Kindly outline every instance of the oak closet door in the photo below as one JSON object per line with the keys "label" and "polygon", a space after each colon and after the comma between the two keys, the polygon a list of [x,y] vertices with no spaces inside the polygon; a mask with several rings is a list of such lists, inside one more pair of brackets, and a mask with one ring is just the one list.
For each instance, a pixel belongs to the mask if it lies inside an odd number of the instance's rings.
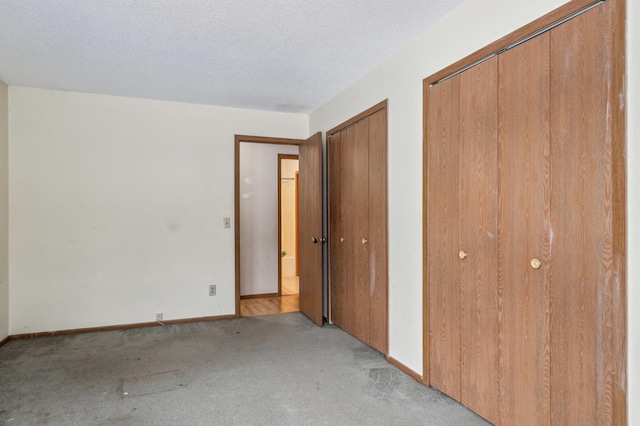
{"label": "oak closet door", "polygon": [[459,249],[458,258],[460,274],[460,320],[461,402],[490,421],[496,422],[498,418],[498,267],[498,153],[497,134],[498,128],[497,99],[498,95],[497,84],[498,59],[494,57],[460,74],[459,79],[459,195]]}
{"label": "oak closet door", "polygon": [[344,209],[342,200],[343,194],[342,157],[342,135],[340,131],[329,136],[327,142],[328,192],[329,196],[329,236],[328,240],[330,256],[329,265],[331,312],[331,321],[339,327],[343,327],[343,308],[345,279],[344,274],[344,268],[348,263],[346,257],[347,253],[343,250],[344,242],[344,232],[345,226],[343,220]]}
{"label": "oak closet door", "polygon": [[367,289],[369,296],[370,312],[369,310],[370,345],[382,353],[388,353],[388,297],[387,226],[387,211],[388,207],[387,190],[387,119],[386,108],[373,114],[366,119],[369,128],[368,133],[368,217],[369,228],[367,242],[369,253],[369,284]]}
{"label": "oak closet door", "polygon": [[370,254],[368,242],[369,238],[369,177],[368,150],[369,128],[368,123],[365,119],[355,123],[349,130],[350,137],[343,149],[350,151],[350,162],[346,166],[349,171],[349,177],[345,182],[346,186],[350,184],[353,204],[347,214],[350,219],[353,232],[351,237],[352,261],[351,267],[353,272],[350,283],[353,289],[352,295],[353,323],[353,335],[371,346],[370,333],[371,328],[370,319]]}
{"label": "oak closet door", "polygon": [[612,125],[610,111],[620,104],[618,94],[612,93],[612,12],[614,2],[608,1],[551,31],[551,95],[552,179],[551,215],[553,226],[550,266],[553,279],[550,292],[551,316],[551,424],[612,425],[612,395],[617,389],[613,382],[614,359],[613,350],[623,350],[612,340],[613,330],[612,310],[616,284],[616,260],[613,251],[613,223],[614,207],[612,173]]}
{"label": "oak closet door", "polygon": [[[549,34],[545,33],[500,55],[499,60],[499,114],[500,120],[499,143],[500,192],[499,197],[499,283],[500,337],[499,356],[500,390],[500,424],[535,425],[549,424],[550,402],[550,349],[549,324],[550,316],[549,297],[551,273],[549,266],[551,238],[550,208],[551,188],[551,154],[549,128]],[[538,269],[533,269],[530,263],[535,257],[543,265]]]}
{"label": "oak closet door", "polygon": [[429,122],[428,169],[428,192],[427,197],[428,211],[427,234],[429,301],[429,356],[430,360],[429,377],[430,384],[458,401],[461,399],[460,338],[460,293],[459,289],[460,273],[458,218],[459,214],[459,179],[458,160],[459,156],[458,135],[460,76],[455,76],[430,88],[428,111]]}

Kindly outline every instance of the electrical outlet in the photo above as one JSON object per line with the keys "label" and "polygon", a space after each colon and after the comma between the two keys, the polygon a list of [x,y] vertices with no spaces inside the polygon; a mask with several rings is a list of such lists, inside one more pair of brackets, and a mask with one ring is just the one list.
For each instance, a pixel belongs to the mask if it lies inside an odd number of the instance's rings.
{"label": "electrical outlet", "polygon": [[216,285],[210,285],[209,288],[209,296],[215,296],[216,294]]}
{"label": "electrical outlet", "polygon": [[231,228],[231,219],[228,217],[224,217],[223,220],[224,228]]}
{"label": "electrical outlet", "polygon": [[160,322],[161,321],[163,320],[163,313],[156,313],[156,321]]}

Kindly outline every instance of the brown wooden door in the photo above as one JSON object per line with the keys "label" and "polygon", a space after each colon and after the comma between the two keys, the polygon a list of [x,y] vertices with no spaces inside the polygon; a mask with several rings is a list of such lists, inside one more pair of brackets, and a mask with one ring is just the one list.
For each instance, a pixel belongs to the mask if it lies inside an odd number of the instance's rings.
{"label": "brown wooden door", "polygon": [[428,200],[430,207],[428,221],[428,247],[430,294],[430,381],[432,385],[458,400],[484,417],[494,422],[498,420],[498,272],[497,267],[498,243],[498,226],[497,59],[493,58],[431,88],[429,114],[431,125],[428,130],[431,142],[428,154]]}
{"label": "brown wooden door", "polygon": [[367,246],[369,253],[368,283],[369,303],[369,341],[371,346],[383,353],[388,353],[388,253],[388,236],[387,212],[388,208],[387,187],[387,117],[386,110],[382,110],[368,117],[368,220],[369,228],[367,236]]}
{"label": "brown wooden door", "polygon": [[460,80],[458,75],[430,88],[428,111],[429,128],[427,193],[428,215],[427,235],[429,298],[429,356],[430,360],[429,377],[430,384],[458,401],[461,399],[460,342],[460,291],[459,226],[458,222],[459,210],[459,158],[458,133]]}
{"label": "brown wooden door", "polygon": [[300,187],[299,200],[299,248],[300,260],[299,283],[299,303],[300,311],[320,326],[323,322],[322,254],[323,237],[322,232],[322,140],[321,133],[317,133],[299,146],[299,183]]}
{"label": "brown wooden door", "polygon": [[341,131],[327,137],[327,175],[328,213],[328,228],[329,260],[328,264],[329,270],[329,277],[331,312],[331,321],[339,327],[344,328],[344,319],[343,310],[345,286],[345,266],[349,264],[346,258],[347,253],[344,249],[344,209],[342,181],[343,183],[342,171],[343,165],[342,138]]}
{"label": "brown wooden door", "polygon": [[620,96],[612,90],[612,12],[615,2],[608,1],[551,31],[550,124],[552,160],[551,165],[551,219],[553,226],[549,267],[552,280],[549,294],[551,315],[551,424],[609,425],[618,414],[614,412],[612,400],[619,387],[614,383],[624,381],[624,374],[615,376],[617,358],[614,353],[625,350],[623,343],[614,340],[615,330],[613,315],[619,283],[619,261],[614,250],[614,218],[616,206],[614,197],[612,110],[621,106]]}
{"label": "brown wooden door", "polygon": [[549,424],[550,402],[549,383],[550,379],[549,310],[550,270],[546,265],[536,271],[530,265],[531,259],[536,258],[548,266],[551,238],[550,208],[551,158],[549,127],[549,34],[546,33],[506,52],[499,56],[500,90],[499,112],[500,120],[499,146],[500,184],[499,224],[499,248],[500,326],[501,334],[499,363],[500,379],[500,424],[537,425]]}
{"label": "brown wooden door", "polygon": [[329,225],[330,232],[329,251],[329,266],[331,293],[332,321],[344,330],[381,352],[388,353],[388,306],[387,287],[388,277],[387,254],[387,109],[381,104],[349,121],[344,128],[328,133],[328,157]]}
{"label": "brown wooden door", "polygon": [[458,216],[459,238],[458,249],[467,255],[462,260],[458,252],[459,271],[460,319],[460,348],[461,402],[491,422],[496,422],[498,418],[498,288],[498,169],[497,58],[494,57],[466,71],[459,76],[459,177],[459,211]]}

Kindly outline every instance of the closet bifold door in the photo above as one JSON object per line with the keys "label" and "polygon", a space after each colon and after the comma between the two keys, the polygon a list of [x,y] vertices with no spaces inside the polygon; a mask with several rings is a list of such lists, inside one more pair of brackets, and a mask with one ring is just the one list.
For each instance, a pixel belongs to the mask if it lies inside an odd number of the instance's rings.
{"label": "closet bifold door", "polygon": [[429,381],[432,386],[459,401],[461,397],[460,342],[460,265],[458,239],[459,200],[458,196],[459,180],[458,162],[459,76],[455,76],[430,88],[428,111],[429,115],[428,176],[428,232],[427,236],[429,296],[429,336],[430,358]]}
{"label": "closet bifold door", "polygon": [[614,379],[616,353],[624,350],[621,342],[614,341],[615,325],[614,315],[620,265],[614,255],[614,215],[624,214],[615,210],[612,155],[613,137],[611,111],[621,106],[619,94],[613,92],[612,71],[612,12],[615,2],[608,1],[551,31],[550,122],[552,156],[551,215],[553,230],[550,265],[553,280],[550,291],[551,319],[551,424],[610,425],[619,414],[613,411],[613,393],[619,391]]}
{"label": "closet bifold door", "polygon": [[[499,60],[499,115],[500,119],[499,146],[500,191],[499,198],[499,294],[500,328],[499,361],[500,383],[500,424],[537,425],[550,424],[550,348],[549,325],[550,258],[551,230],[550,218],[551,154],[549,128],[549,34],[545,33],[500,55]],[[534,270],[529,262],[537,258],[543,266]]]}
{"label": "closet bifold door", "polygon": [[459,105],[459,241],[458,245],[460,311],[461,403],[495,424],[498,418],[498,212],[498,149],[497,138],[498,126],[497,101],[498,94],[497,85],[498,59],[494,57],[460,74]]}
{"label": "closet bifold door", "polygon": [[430,109],[428,184],[429,208],[428,243],[430,298],[429,314],[430,334],[430,383],[492,422],[498,420],[498,278],[497,264],[498,248],[498,201],[497,197],[498,173],[497,58],[492,58],[458,75],[430,88]]}
{"label": "closet bifold door", "polygon": [[328,240],[329,250],[332,255],[329,260],[329,271],[331,295],[330,299],[331,305],[331,322],[340,327],[344,327],[343,305],[345,286],[345,264],[348,264],[347,253],[343,250],[345,225],[343,220],[346,206],[342,202],[342,195],[343,191],[342,184],[342,154],[341,131],[327,137],[327,172],[328,185],[327,192],[329,196],[329,216],[328,220],[329,226],[329,236]]}

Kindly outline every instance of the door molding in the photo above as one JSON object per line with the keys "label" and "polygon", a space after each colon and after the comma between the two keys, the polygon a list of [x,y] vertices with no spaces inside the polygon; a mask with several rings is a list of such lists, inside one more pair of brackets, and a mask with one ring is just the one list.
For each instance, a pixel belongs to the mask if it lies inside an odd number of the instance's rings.
{"label": "door molding", "polygon": [[[235,135],[234,152],[234,214],[235,260],[235,318],[240,317],[240,277],[240,198],[240,143],[242,142],[278,145],[293,145],[298,146],[306,141],[301,139],[295,139],[268,137],[244,135]],[[278,271],[281,270],[279,265]]]}

